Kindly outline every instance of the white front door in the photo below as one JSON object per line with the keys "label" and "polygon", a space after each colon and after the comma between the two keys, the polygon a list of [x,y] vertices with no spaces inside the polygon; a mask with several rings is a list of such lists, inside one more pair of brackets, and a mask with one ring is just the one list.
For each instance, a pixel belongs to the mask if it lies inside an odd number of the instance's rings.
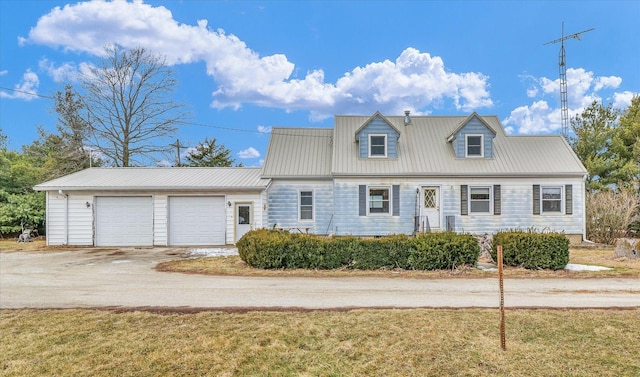
{"label": "white front door", "polygon": [[420,230],[423,231],[428,231],[432,229],[440,229],[440,202],[439,187],[435,186],[429,186],[427,187],[422,187],[421,203]]}
{"label": "white front door", "polygon": [[235,240],[236,242],[247,232],[252,228],[252,204],[236,204],[235,217]]}

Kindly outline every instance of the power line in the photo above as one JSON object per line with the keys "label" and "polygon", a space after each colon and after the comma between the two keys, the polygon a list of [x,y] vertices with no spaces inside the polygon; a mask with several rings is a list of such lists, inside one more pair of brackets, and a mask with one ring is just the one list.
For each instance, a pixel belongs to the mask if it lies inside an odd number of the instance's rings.
{"label": "power line", "polygon": [[7,90],[15,92],[43,98],[54,100],[54,98],[49,96],[42,95],[34,92],[29,92],[17,89],[4,87],[0,86],[0,89]]}
{"label": "power line", "polygon": [[[310,138],[308,137],[319,138],[331,138],[331,136],[319,135],[304,135],[294,134],[286,132],[266,132],[255,130],[250,130],[230,127],[218,126],[209,124],[205,124],[192,122],[181,122],[181,124],[188,126],[195,126],[208,128],[219,129],[229,131],[250,133],[259,134],[268,134],[282,136],[303,137]],[[51,100],[55,100],[54,97],[42,95],[37,93],[31,92],[0,86],[0,89],[26,94]]]}

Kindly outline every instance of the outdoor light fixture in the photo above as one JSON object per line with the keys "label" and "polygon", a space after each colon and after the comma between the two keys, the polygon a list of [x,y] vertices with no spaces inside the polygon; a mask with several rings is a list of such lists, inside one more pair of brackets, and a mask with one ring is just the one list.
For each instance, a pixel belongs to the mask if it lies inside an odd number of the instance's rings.
{"label": "outdoor light fixture", "polygon": [[228,207],[232,207],[230,206],[232,205],[230,201],[228,201],[227,205],[228,203]]}
{"label": "outdoor light fixture", "polygon": [[90,208],[91,207],[91,203],[87,201],[85,204],[87,208]]}

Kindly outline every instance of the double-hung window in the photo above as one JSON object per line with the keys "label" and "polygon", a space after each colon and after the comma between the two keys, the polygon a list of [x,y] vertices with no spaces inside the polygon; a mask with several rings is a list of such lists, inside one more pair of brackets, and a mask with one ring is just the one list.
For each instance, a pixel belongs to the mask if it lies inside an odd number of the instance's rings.
{"label": "double-hung window", "polygon": [[390,188],[386,187],[370,187],[368,196],[369,200],[369,214],[390,214]]}
{"label": "double-hung window", "polygon": [[299,220],[313,220],[313,191],[300,191],[299,196]]}
{"label": "double-hung window", "polygon": [[558,213],[562,212],[562,187],[542,187],[541,190],[542,213],[549,213],[554,212]]}
{"label": "double-hung window", "polygon": [[484,153],[483,148],[483,135],[466,135],[466,157],[483,157]]}
{"label": "double-hung window", "polygon": [[387,135],[381,134],[383,135],[369,134],[369,157],[387,157]]}
{"label": "double-hung window", "polygon": [[469,200],[471,213],[485,213],[489,214],[491,210],[491,198],[490,187],[470,187],[470,194]]}

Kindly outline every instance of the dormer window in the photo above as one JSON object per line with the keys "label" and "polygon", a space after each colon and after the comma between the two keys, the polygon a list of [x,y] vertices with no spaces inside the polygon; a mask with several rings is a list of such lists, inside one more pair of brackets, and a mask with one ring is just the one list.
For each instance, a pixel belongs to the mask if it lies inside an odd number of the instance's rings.
{"label": "dormer window", "polygon": [[466,157],[484,157],[483,139],[483,135],[466,135]]}
{"label": "dormer window", "polygon": [[387,157],[387,135],[380,135],[370,134],[369,137],[369,157]]}

